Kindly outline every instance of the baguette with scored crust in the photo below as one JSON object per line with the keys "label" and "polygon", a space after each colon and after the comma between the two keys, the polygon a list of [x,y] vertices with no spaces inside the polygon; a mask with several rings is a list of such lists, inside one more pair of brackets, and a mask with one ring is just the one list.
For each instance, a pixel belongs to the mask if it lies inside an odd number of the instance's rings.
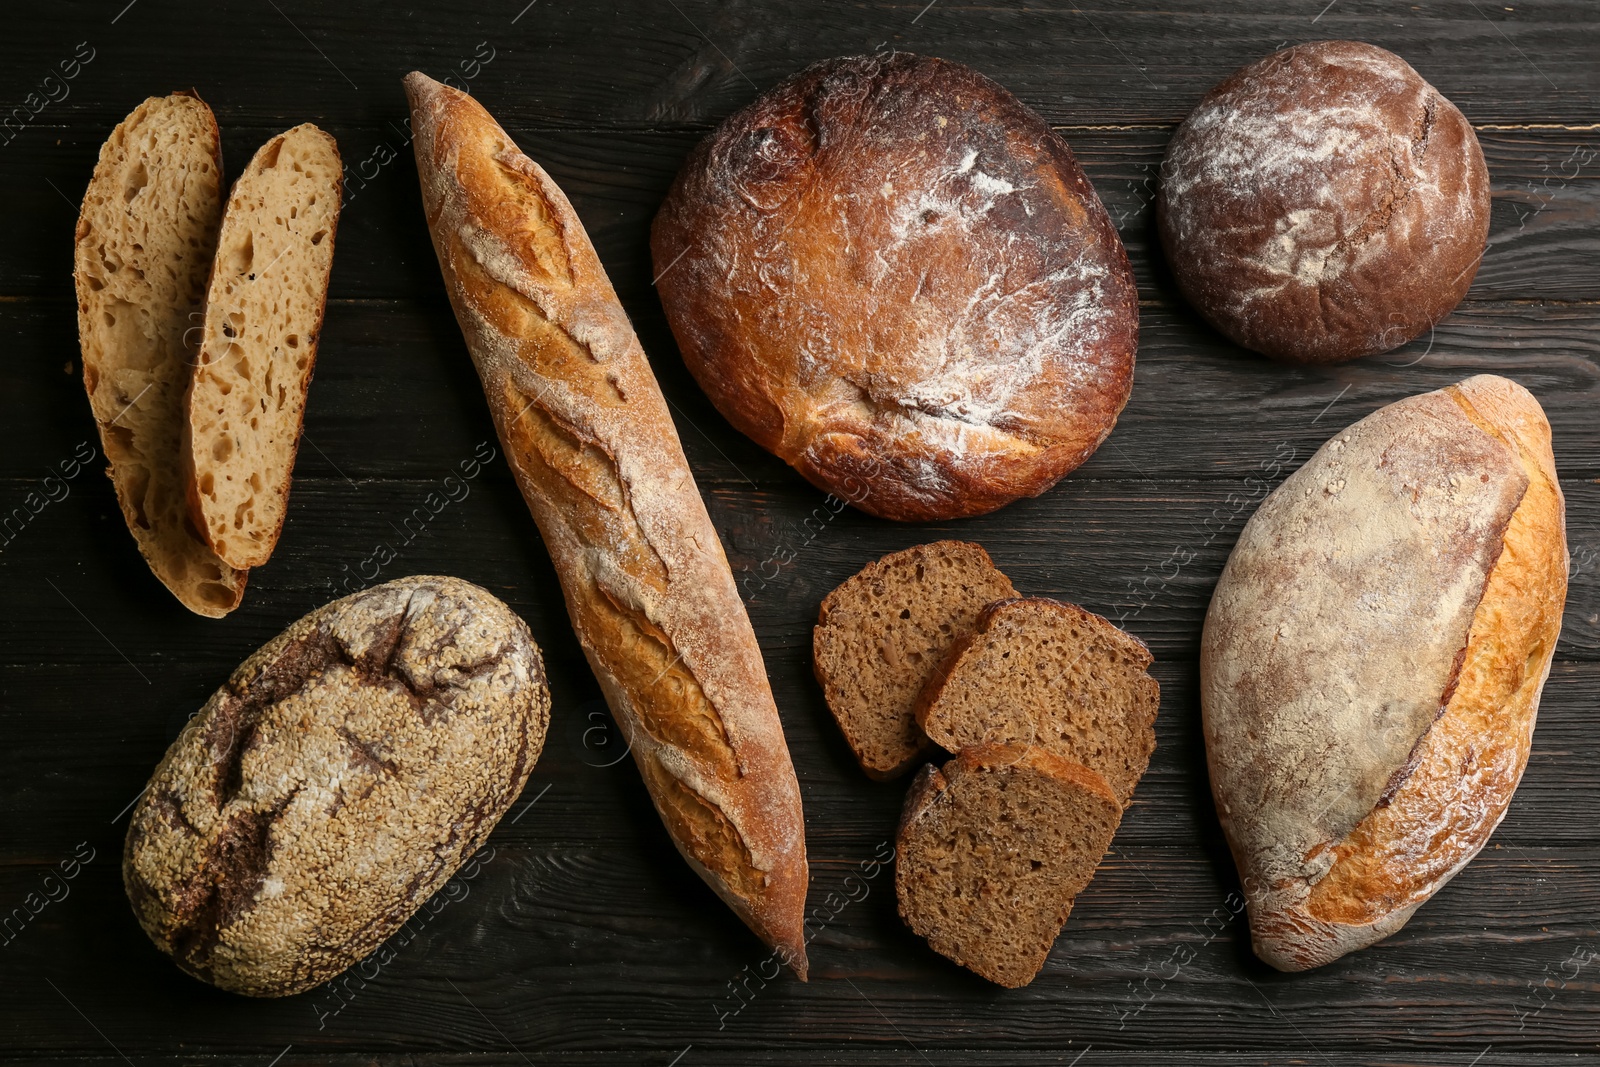
{"label": "baguette with scored crust", "polygon": [[806,973],[803,915],[808,873],[799,790],[758,646],[718,538],[695,485],[658,384],[584,229],[563,193],[472,98],[415,72],[406,77],[425,212],[449,295],[484,387],[500,439],[560,576],[571,620],[666,827],[689,864],[803,979]]}

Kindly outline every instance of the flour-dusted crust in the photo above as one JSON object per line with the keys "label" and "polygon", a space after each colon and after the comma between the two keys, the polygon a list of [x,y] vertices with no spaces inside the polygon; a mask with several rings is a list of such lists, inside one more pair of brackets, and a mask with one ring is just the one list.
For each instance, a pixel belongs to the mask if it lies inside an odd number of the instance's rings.
{"label": "flour-dusted crust", "polygon": [[1131,391],[1138,325],[1137,294],[1124,249],[1093,189],[1064,142],[1043,120],[1000,86],[964,65],[905,53],[830,59],[801,71],[722,123],[690,156],[653,224],[652,247],[659,293],[688,367],[729,422],[817,484],[875,515],[902,520],[945,519],[988,512],[1020,497],[1038,495],[1082,463],[1109,434]]}
{"label": "flour-dusted crust", "polygon": [[1310,363],[1334,362],[1397,348],[1427,330],[1452,310],[1469,289],[1486,245],[1490,210],[1488,174],[1475,134],[1464,116],[1401,58],[1372,44],[1324,40],[1287,48],[1240,69],[1210,91],[1175,133],[1166,155],[1157,205],[1160,234],[1175,278],[1188,300],[1217,328],[1239,344],[1279,359]]}
{"label": "flour-dusted crust", "polygon": [[1555,649],[1568,575],[1563,506],[1544,416],[1533,396],[1506,379],[1485,375],[1384,407],[1333,438],[1266,500],[1242,533],[1212,599],[1201,643],[1201,698],[1213,794],[1244,883],[1256,953],[1285,971],[1317,966],[1389,935],[1475,855],[1501,820],[1526,763],[1538,700]]}
{"label": "flour-dusted crust", "polygon": [[327,605],[300,619],[244,662],[173,743],[134,810],[122,862],[125,884],[141,927],[185,971],[230,991],[258,996],[287,996],[324,982],[363,958],[397,930],[480,846],[521,791],[541,751],[550,704],[540,654],[524,622],[485,590],[455,578],[419,576],[388,582]]}
{"label": "flour-dusted crust", "polygon": [[554,181],[524,154],[476,101],[417,72],[406,77],[424,206],[449,295],[484,386],[504,450],[561,578],[572,623],[668,830],[690,865],[803,978],[806,972],[803,915],[808,873],[799,790],[757,642],[655,378],[579,219]]}
{"label": "flour-dusted crust", "polygon": [[147,98],[117,126],[102,148],[76,225],[74,270],[84,382],[121,512],[151,570],[191,612],[221,618],[240,604],[248,574],[221,560],[189,522],[180,449],[185,417],[184,397],[198,348],[204,296],[221,220],[222,159],[217,125],[209,107],[192,93]]}

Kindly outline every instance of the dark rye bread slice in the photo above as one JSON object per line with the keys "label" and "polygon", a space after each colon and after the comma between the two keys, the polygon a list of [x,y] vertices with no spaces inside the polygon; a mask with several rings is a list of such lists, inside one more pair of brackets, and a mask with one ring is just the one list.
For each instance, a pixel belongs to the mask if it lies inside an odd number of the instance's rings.
{"label": "dark rye bread slice", "polygon": [[814,669],[830,709],[866,774],[882,781],[907,771],[930,749],[912,714],[917,698],[953,644],[972,633],[983,606],[1018,593],[978,544],[956,541],[940,541],[889,554],[842,583],[822,603],[814,636]]}
{"label": "dark rye bread slice", "polygon": [[983,743],[1036,744],[1099,773],[1108,783],[1126,807],[1155,747],[1153,726],[1160,702],[1159,685],[1146,671],[1153,659],[1146,646],[1105,619],[1076,606],[1039,596],[998,602],[985,608],[972,635],[954,645],[941,669],[921,694],[914,714],[928,738],[951,751]]}
{"label": "dark rye bread slice", "polygon": [[987,979],[1010,989],[1028,984],[1041,969],[1080,892],[1088,885],[1119,824],[1123,807],[1104,780],[1092,771],[1032,745],[987,745],[965,749],[941,769],[928,764],[910,789],[897,836],[896,891],[901,917],[938,952]]}

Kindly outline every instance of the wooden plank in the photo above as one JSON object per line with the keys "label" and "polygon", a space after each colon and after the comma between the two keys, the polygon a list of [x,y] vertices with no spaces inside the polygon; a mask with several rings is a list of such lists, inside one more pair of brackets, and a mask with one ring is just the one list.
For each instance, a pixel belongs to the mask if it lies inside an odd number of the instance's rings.
{"label": "wooden plank", "polygon": [[[1033,506],[1040,506],[1076,482],[1115,478],[1162,483],[1176,478],[1240,482],[1292,454],[1296,467],[1335,432],[1386,403],[1487,371],[1513,377],[1539,396],[1553,425],[1559,466],[1571,480],[1600,477],[1600,440],[1593,432],[1593,413],[1600,404],[1600,304],[1474,303],[1465,304],[1432,333],[1394,353],[1330,367],[1288,367],[1233,348],[1181,306],[1157,304],[1141,308],[1141,339],[1133,393],[1113,435],[1086,464]],[[476,376],[443,297],[427,302],[341,302],[330,307],[307,411],[306,438],[296,469],[299,478],[440,477],[494,433]],[[15,446],[0,451],[0,493],[27,491],[4,480],[39,481],[95,436],[78,374],[72,310],[56,302],[0,302],[0,331],[11,357],[0,366],[0,424],[15,428]],[[755,446],[723,420],[683,367],[656,303],[632,301],[629,308],[673,411],[687,455],[703,486],[724,484],[770,489],[801,502],[813,499],[805,483],[783,463]],[[0,495],[0,511],[17,503]]]}
{"label": "wooden plank", "polygon": [[[1494,193],[1490,245],[1469,295],[1471,299],[1600,300],[1600,130],[1541,129],[1480,131]],[[402,98],[375,106],[380,119],[328,126],[345,157],[347,187],[332,284],[334,298],[437,299],[443,291],[423,220]],[[699,132],[550,131],[508,122],[508,130],[569,194],[630,310],[645,302],[654,310],[648,247],[648,226],[682,162],[701,136]],[[18,205],[8,241],[0,249],[0,296],[72,297],[70,233],[101,143],[119,117],[102,126],[58,128],[3,148],[7,166],[0,170],[0,201]],[[1152,204],[1170,127],[1066,128],[1061,131],[1093,182],[1129,251],[1141,293],[1147,299],[1176,300],[1155,236]],[[278,129],[223,125],[227,174],[238,174],[256,148]],[[496,96],[481,96],[496,113],[517,95]]]}
{"label": "wooden plank", "polygon": [[[549,1054],[607,1050],[643,1054],[692,1043],[703,1050],[828,1047],[847,1040],[890,1049],[907,1040],[928,1054],[970,1047],[1041,1052],[1066,1046],[1128,1049],[1153,1041],[1194,1050],[1284,1048],[1348,1053],[1380,1041],[1395,1051],[1455,1050],[1465,1064],[1488,1044],[1507,1052],[1588,1047],[1600,1019],[1591,970],[1600,935],[1591,918],[1600,906],[1600,852],[1594,849],[1488,851],[1387,942],[1312,973],[1282,976],[1249,959],[1227,882],[1189,848],[1119,850],[1082,895],[1040,978],[1022,991],[998,991],[927,950],[896,918],[886,870],[841,895],[857,855],[815,869],[812,982],[758,978],[765,954],[663,844],[650,853],[510,847],[496,843],[471,879],[395,939],[391,961],[337,987],[274,1001],[250,1001],[200,986],[155,952],[130,920],[113,857],[97,857],[15,934],[0,958],[8,995],[8,1047],[103,1052],[102,1037],[59,1006],[62,993],[125,1054],[137,1058],[175,1043],[214,1053],[269,1048],[435,1052],[514,1047]],[[17,901],[45,883],[40,868],[0,867],[0,901]],[[117,959],[116,969],[66,966],[90,954]],[[139,1020],[172,1020],[156,1032]]]}
{"label": "wooden plank", "polygon": [[[182,657],[216,650],[235,660],[303,613],[345,591],[407,573],[449,572],[487,585],[527,617],[541,639],[572,649],[553,571],[516,488],[483,476],[454,491],[465,499],[450,501],[443,470],[437,478],[419,482],[302,480],[293,492],[283,538],[271,563],[253,573],[244,608],[220,622],[191,617],[157,585],[137,556],[107,486],[84,486],[58,504],[52,503],[0,553],[0,574],[13,590],[0,664],[75,662],[117,668],[129,683]],[[832,587],[875,557],[914,544],[956,535],[983,543],[1026,592],[1063,596],[1125,623],[1162,658],[1191,657],[1212,586],[1246,516],[1270,485],[1262,478],[1246,485],[1072,480],[1039,500],[1020,502],[992,516],[949,524],[893,525],[844,509],[833,515],[820,493],[784,494],[715,487],[707,502],[768,654],[804,652],[817,603]],[[1600,547],[1600,484],[1567,482],[1569,522],[1577,561],[1560,655],[1591,659],[1600,649],[1594,615],[1600,608],[1594,550]],[[106,637],[98,639],[75,605],[83,607]],[[380,544],[391,548],[394,562],[378,566]]]}
{"label": "wooden plank", "polygon": [[1062,0],[1015,6],[968,0],[773,6],[756,2],[618,0],[600,9],[586,3],[543,0],[536,7],[476,0],[453,4],[448,18],[292,3],[267,6],[235,1],[196,9],[145,3],[113,22],[98,5],[64,4],[33,11],[0,42],[8,103],[20,104],[86,38],[97,52],[64,99],[41,110],[37,121],[108,128],[145,94],[196,85],[227,124],[283,125],[353,114],[400,99],[398,78],[412,68],[460,77],[460,63],[495,52],[469,84],[490,99],[506,99],[505,118],[517,124],[585,128],[705,127],[747,101],[754,92],[823,57],[893,48],[932,53],[971,64],[1002,82],[1058,124],[1175,124],[1207,89],[1236,68],[1290,42],[1355,36],[1401,53],[1478,123],[1587,123],[1600,113],[1600,75],[1591,59],[1596,13],[1581,0],[1503,5],[1416,5],[1401,9],[1373,0],[1297,3],[1277,8],[1188,0],[1158,5],[1109,1],[1087,8]]}

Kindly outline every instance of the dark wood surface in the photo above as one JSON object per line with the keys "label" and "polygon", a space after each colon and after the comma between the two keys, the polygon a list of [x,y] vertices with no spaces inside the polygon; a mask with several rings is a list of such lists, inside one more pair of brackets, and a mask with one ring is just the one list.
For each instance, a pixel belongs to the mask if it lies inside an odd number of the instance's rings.
{"label": "dark wood surface", "polygon": [[[194,86],[217,111],[231,174],[271,132],[312,120],[336,134],[352,175],[285,537],[234,615],[218,623],[186,614],[143,567],[95,462],[0,548],[0,918],[51,899],[0,944],[0,1062],[24,1064],[846,1064],[1600,1064],[1600,224],[1600,13],[1592,3],[1248,3],[754,2],[747,0],[326,5],[274,0],[205,5],[107,0],[9,11],[0,38],[0,117],[21,106],[28,119],[0,129],[0,513],[16,507],[94,434],[77,365],[69,235],[100,141],[143,96]],[[977,521],[902,527],[849,511],[808,530],[822,496],[723,422],[683,370],[650,283],[647,225],[678,164],[710,125],[807,61],[894,46],[967,61],[1007,85],[1065,133],[1118,225],[1140,279],[1142,339],[1133,397],[1115,433],[1087,465],[1051,492]],[[1488,369],[1514,377],[1540,397],[1554,425],[1574,563],[1565,624],[1526,777],[1507,818],[1486,851],[1391,940],[1308,975],[1282,976],[1253,959],[1210,799],[1198,730],[1195,654],[1205,604],[1240,526],[1267,489],[1336,430],[1384,403]],[[594,238],[653,361],[736,574],[792,556],[773,579],[745,587],[805,796],[814,908],[827,918],[812,945],[812,982],[756,976],[766,953],[677,857],[652,810],[567,625],[551,565],[501,458],[488,463],[465,499],[404,528],[433,487],[494,434],[422,225],[399,78],[413,67],[440,77],[489,54],[469,86],[567,191]],[[305,611],[329,599],[380,542],[398,553],[383,577],[445,572],[483,583],[528,619],[552,667],[553,731],[523,800],[492,837],[492,852],[398,935],[392,963],[303,996],[259,1002],[220,993],[182,975],[150,946],[132,919],[117,872],[126,808],[179,728],[243,657]],[[898,923],[887,871],[841,907],[846,877],[890,839],[904,789],[860,776],[809,678],[809,631],[819,598],[880,553],[949,535],[982,541],[1023,591],[1065,597],[1118,619],[1153,647],[1163,694],[1156,756],[1113,848],[1037,981],[1019,992],[995,989],[933,954]],[[1495,184],[1491,245],[1467,302],[1431,335],[1391,355],[1318,371],[1274,366],[1224,343],[1179,302],[1151,241],[1153,177],[1170,131],[1211,83],[1282,44],[1338,35],[1396,49],[1460,106],[1478,130]],[[36,115],[25,102],[73,54],[94,56]]]}

